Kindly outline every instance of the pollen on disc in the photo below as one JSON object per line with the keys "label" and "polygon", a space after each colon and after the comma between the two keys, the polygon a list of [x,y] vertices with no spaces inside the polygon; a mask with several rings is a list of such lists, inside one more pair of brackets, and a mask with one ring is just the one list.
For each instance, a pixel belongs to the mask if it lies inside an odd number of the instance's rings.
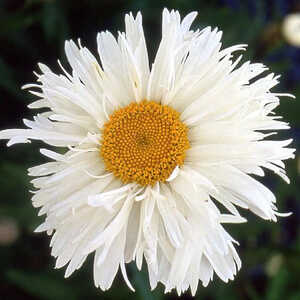
{"label": "pollen on disc", "polygon": [[112,113],[108,121],[104,124],[100,152],[106,167],[107,171],[111,172],[125,183],[134,182],[144,186],[149,185],[153,185],[157,182],[164,182],[171,174],[175,167],[183,165],[186,150],[190,147],[187,135],[187,127],[179,118],[178,112],[166,105],[162,105],[153,101],[143,101],[139,103],[132,103],[125,107],[117,110]]}

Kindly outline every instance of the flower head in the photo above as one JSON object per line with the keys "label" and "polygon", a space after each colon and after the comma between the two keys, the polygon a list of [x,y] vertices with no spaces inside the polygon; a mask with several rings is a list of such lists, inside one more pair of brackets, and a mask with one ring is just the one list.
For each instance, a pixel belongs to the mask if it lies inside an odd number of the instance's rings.
{"label": "flower head", "polygon": [[300,13],[293,13],[286,16],[283,21],[282,27],[282,31],[283,35],[289,44],[294,45],[292,46],[300,47]]}
{"label": "flower head", "polygon": [[[261,74],[267,70],[263,64],[247,62],[238,67],[239,59],[233,61],[233,53],[244,49],[246,45],[237,45],[221,50],[221,32],[207,27],[200,31],[189,30],[197,13],[190,13],[182,21],[178,12],[164,9],[163,13],[162,38],[153,64],[150,69],[140,13],[134,18],[131,13],[125,17],[126,33],[119,33],[117,41],[110,32],[98,33],[97,40],[100,60],[79,42],[67,41],[64,49],[73,72],[69,73],[61,66],[63,74],[57,75],[40,63],[41,74],[36,75],[38,83],[24,86],[40,99],[30,105],[32,109],[47,108],[47,112],[39,113],[33,121],[25,120],[26,129],[11,129],[0,132],[0,139],[9,139],[8,145],[27,142],[37,139],[58,147],[68,147],[64,154],[41,148],[41,153],[53,161],[29,169],[29,175],[38,177],[31,181],[36,189],[32,198],[33,206],[41,208],[40,213],[46,215],[46,221],[35,230],[52,234],[51,244],[53,256],[57,257],[56,267],[67,265],[66,277],[80,268],[89,254],[94,253],[94,281],[103,291],[110,287],[119,267],[129,287],[133,289],[126,275],[125,264],[135,260],[139,270],[144,258],[147,263],[151,288],[162,282],[168,291],[175,288],[179,294],[190,287],[192,294],[196,292],[199,279],[205,287],[213,277],[214,272],[225,282],[232,279],[241,265],[232,237],[225,230],[222,224],[244,222],[236,206],[249,209],[264,219],[275,221],[278,214],[273,193],[249,175],[264,175],[263,168],[270,169],[287,181],[283,160],[293,157],[294,150],[286,147],[291,141],[277,141],[265,138],[277,130],[290,128],[273,114],[273,110],[279,105],[279,95],[269,90],[278,83],[278,76]],[[221,213],[215,203],[221,203],[229,213]]]}

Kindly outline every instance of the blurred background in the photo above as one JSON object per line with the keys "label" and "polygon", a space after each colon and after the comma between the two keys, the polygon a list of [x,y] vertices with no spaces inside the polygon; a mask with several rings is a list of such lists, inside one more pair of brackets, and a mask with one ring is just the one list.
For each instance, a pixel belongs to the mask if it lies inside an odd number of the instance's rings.
{"label": "blurred background", "polygon": [[[23,118],[31,118],[32,114],[26,106],[35,99],[19,88],[24,84],[35,81],[33,71],[37,69],[37,63],[42,62],[50,66],[54,71],[58,71],[57,58],[66,63],[63,51],[64,40],[81,38],[83,44],[87,46],[92,52],[96,52],[96,32],[104,30],[109,30],[116,34],[118,30],[124,30],[124,14],[130,11],[134,13],[141,9],[143,16],[144,28],[151,60],[159,43],[161,31],[161,12],[163,7],[179,9],[182,15],[194,10],[199,11],[199,15],[194,24],[194,28],[210,25],[219,27],[224,33],[223,38],[224,46],[245,43],[249,45],[248,50],[244,55],[244,61],[249,60],[266,63],[274,73],[282,74],[281,83],[275,90],[291,93],[297,96],[298,100],[282,99],[282,103],[277,112],[290,122],[292,129],[279,135],[280,138],[292,137],[294,147],[299,149],[300,131],[300,20],[291,35],[289,31],[289,22],[291,14],[300,13],[300,0],[175,0],[171,1],[145,0],[83,0],[79,1],[65,0],[0,0],[0,129],[21,127]],[[9,148],[1,141],[0,170],[0,188],[1,192],[0,213],[0,300],[39,299],[47,300],[76,299],[143,299],[147,300],[178,299],[175,293],[164,295],[162,284],[151,293],[146,270],[138,273],[134,264],[128,266],[129,277],[136,289],[136,293],[130,292],[120,275],[116,278],[111,289],[105,293],[94,287],[92,276],[92,257],[70,278],[64,280],[64,270],[54,270],[54,258],[50,257],[49,238],[46,234],[36,234],[32,232],[44,217],[37,217],[37,210],[31,206],[29,190],[32,188],[26,171],[28,167],[44,162],[38,150],[41,144],[19,145]],[[300,300],[300,203],[298,199],[300,194],[299,175],[300,162],[297,155],[296,160],[287,162],[287,171],[291,181],[290,185],[285,184],[282,180],[269,173],[263,183],[272,189],[278,198],[278,206],[281,212],[292,211],[293,215],[287,218],[281,218],[277,223],[265,222],[245,211],[241,213],[249,219],[249,223],[225,227],[240,243],[238,250],[243,262],[242,269],[234,281],[227,284],[217,278],[206,288],[199,286],[195,299],[208,300],[218,299],[289,300]],[[181,299],[193,299],[188,291]]]}

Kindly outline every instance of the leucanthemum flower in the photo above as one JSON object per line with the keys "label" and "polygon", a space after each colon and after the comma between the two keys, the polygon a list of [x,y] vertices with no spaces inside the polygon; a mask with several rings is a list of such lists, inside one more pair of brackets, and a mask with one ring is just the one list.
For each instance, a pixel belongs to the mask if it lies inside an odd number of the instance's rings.
{"label": "leucanthemum flower", "polygon": [[[272,112],[279,104],[279,95],[269,90],[279,82],[274,74],[260,75],[268,69],[263,64],[247,62],[238,67],[241,57],[233,61],[233,53],[244,49],[246,45],[237,45],[221,50],[221,31],[208,27],[196,32],[189,29],[197,14],[191,12],[182,21],[178,12],[164,9],[162,21],[162,37],[154,62],[150,68],[140,12],[134,18],[131,13],[125,17],[125,33],[119,33],[117,41],[110,32],[100,32],[97,37],[99,60],[79,42],[66,41],[65,52],[72,70],[69,74],[61,65],[62,74],[56,75],[45,65],[39,64],[41,73],[37,75],[38,84],[25,85],[39,99],[28,106],[33,109],[47,108],[46,112],[39,113],[33,121],[23,120],[28,129],[11,129],[0,132],[0,139],[9,139],[8,146],[36,139],[51,145],[68,148],[64,154],[41,148],[41,153],[53,161],[29,169],[29,175],[38,177],[31,182],[36,189],[32,198],[33,206],[41,207],[39,215],[47,215],[44,223],[37,228],[37,232],[45,231],[52,236],[51,245],[57,268],[67,265],[66,278],[81,267],[89,254],[94,253],[94,281],[96,286],[107,291],[120,268],[128,287],[133,289],[126,275],[125,264],[135,260],[139,270],[144,259],[147,264],[150,284],[153,290],[159,281],[164,284],[167,292],[175,288],[179,294],[190,287],[192,295],[196,293],[199,280],[206,287],[215,273],[225,282],[233,279],[241,263],[234,246],[237,242],[225,231],[222,224],[246,222],[236,207],[248,208],[263,219],[276,221],[277,212],[274,193],[249,175],[264,176],[263,168],[272,170],[288,182],[282,161],[293,157],[294,150],[286,147],[292,140],[277,141],[267,138],[276,130],[290,128]],[[222,214],[217,206],[221,204],[228,210]]]}

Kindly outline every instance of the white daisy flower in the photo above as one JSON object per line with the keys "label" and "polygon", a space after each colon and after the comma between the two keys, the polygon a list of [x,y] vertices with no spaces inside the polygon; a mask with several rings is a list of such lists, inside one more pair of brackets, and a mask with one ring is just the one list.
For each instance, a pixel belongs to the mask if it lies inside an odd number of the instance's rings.
{"label": "white daisy flower", "polygon": [[[269,90],[278,83],[278,77],[273,74],[257,77],[268,69],[262,64],[247,62],[237,67],[241,57],[233,61],[233,53],[244,49],[246,45],[237,45],[221,50],[221,32],[209,27],[195,31],[189,29],[197,13],[190,13],[182,21],[179,12],[164,9],[162,21],[162,37],[154,62],[150,68],[140,12],[135,18],[130,14],[125,16],[125,33],[119,33],[117,41],[110,32],[100,32],[97,37],[99,60],[86,48],[69,40],[65,44],[66,55],[72,70],[70,74],[61,66],[63,74],[57,75],[40,63],[41,74],[36,74],[38,83],[26,85],[40,99],[29,105],[31,109],[47,108],[47,112],[37,114],[33,121],[23,120],[28,129],[11,129],[0,132],[0,139],[9,139],[8,146],[36,139],[55,146],[68,148],[64,155],[42,148],[41,153],[53,161],[29,169],[29,175],[38,177],[31,182],[36,189],[32,198],[33,206],[41,207],[39,215],[47,215],[44,223],[37,228],[37,232],[45,231],[52,236],[51,245],[57,269],[68,264],[65,276],[69,276],[83,264],[89,254],[94,253],[94,281],[96,286],[106,291],[111,286],[119,267],[128,286],[133,289],[126,275],[125,264],[134,260],[140,270],[144,258],[147,264],[151,289],[162,281],[167,292],[175,288],[179,294],[189,289],[194,296],[200,279],[205,287],[213,277],[214,272],[225,282],[232,280],[242,264],[234,247],[235,240],[223,229],[223,223],[239,223],[247,221],[239,214],[236,206],[249,209],[264,219],[276,221],[277,212],[274,193],[249,175],[264,175],[263,168],[270,169],[288,182],[282,161],[293,157],[294,150],[286,147],[292,140],[277,141],[265,138],[279,129],[290,128],[272,112],[279,104],[279,95]],[[223,205],[229,213],[221,213],[216,203]]]}

